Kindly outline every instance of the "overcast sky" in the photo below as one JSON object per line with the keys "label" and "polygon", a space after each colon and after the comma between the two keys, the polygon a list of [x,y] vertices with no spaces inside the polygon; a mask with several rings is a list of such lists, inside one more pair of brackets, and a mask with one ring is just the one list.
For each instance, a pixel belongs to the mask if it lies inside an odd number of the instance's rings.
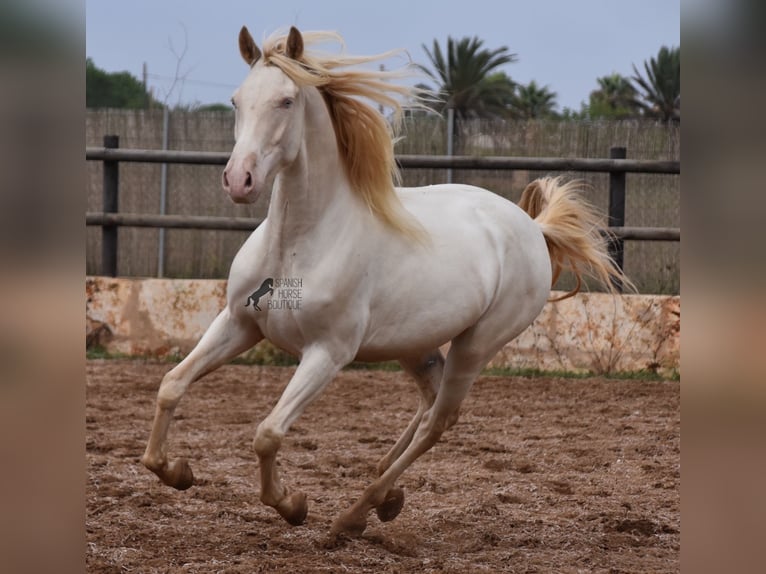
{"label": "overcast sky", "polygon": [[[428,63],[422,44],[432,45],[435,38],[444,46],[448,37],[479,36],[491,50],[505,45],[519,60],[502,68],[513,80],[525,84],[533,80],[557,93],[559,110],[568,107],[578,110],[596,86],[596,78],[616,72],[630,77],[633,63],[641,69],[644,61],[656,55],[661,46],[680,46],[680,0],[466,0],[391,0],[374,2],[365,0],[122,0],[86,0],[86,54],[97,66],[110,72],[128,71],[141,80],[143,63],[147,64],[148,82],[158,99],[183,104],[227,103],[233,91],[248,72],[238,53],[237,36],[242,25],[247,25],[258,44],[269,33],[295,24],[301,30],[335,30],[344,37],[348,53],[367,55],[404,47],[416,63]],[[178,63],[170,44],[179,54],[187,43],[179,73],[187,79],[167,96]],[[462,13],[457,7],[469,8]]]}

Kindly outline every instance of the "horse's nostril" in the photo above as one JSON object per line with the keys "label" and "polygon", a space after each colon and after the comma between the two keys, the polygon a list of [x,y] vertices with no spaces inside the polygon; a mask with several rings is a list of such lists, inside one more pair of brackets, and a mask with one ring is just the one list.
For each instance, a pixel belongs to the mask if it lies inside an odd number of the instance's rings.
{"label": "horse's nostril", "polygon": [[248,171],[246,175],[245,186],[247,188],[253,187],[252,186],[252,176],[250,172]]}
{"label": "horse's nostril", "polygon": [[228,189],[229,187],[228,177],[227,174],[227,170],[224,170],[223,173],[223,184],[224,188]]}

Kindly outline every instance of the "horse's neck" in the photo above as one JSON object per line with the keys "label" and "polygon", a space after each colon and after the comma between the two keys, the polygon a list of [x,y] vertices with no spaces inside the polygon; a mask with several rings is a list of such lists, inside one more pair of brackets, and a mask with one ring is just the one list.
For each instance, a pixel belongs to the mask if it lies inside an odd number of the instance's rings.
{"label": "horse's neck", "polygon": [[339,214],[345,214],[344,219],[354,216],[359,203],[352,193],[339,152],[332,123],[321,95],[315,90],[308,90],[307,95],[304,144],[295,162],[284,169],[276,179],[268,213],[269,228],[273,247],[277,249],[280,257],[293,245],[310,235],[315,238],[326,229],[330,232],[333,220],[337,222]]}

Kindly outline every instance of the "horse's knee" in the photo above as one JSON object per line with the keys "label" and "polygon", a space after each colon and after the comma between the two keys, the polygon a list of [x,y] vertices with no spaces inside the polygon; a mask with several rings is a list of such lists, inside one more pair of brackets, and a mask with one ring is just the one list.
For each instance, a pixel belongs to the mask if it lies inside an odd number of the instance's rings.
{"label": "horse's knee", "polygon": [[257,455],[261,458],[274,456],[280,447],[284,434],[279,432],[269,425],[264,421],[257,428],[253,445]]}

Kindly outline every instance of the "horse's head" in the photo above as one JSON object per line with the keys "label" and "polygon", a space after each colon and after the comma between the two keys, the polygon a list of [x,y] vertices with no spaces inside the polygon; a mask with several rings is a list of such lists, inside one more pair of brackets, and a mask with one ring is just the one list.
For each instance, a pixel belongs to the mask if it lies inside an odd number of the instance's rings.
{"label": "horse's head", "polygon": [[[248,76],[231,98],[235,109],[235,145],[222,177],[223,188],[235,203],[253,203],[262,192],[270,190],[279,171],[295,160],[301,148],[305,102],[300,87],[277,66],[265,61],[247,28],[243,26],[239,35],[240,54],[251,69]],[[284,56],[297,61],[303,53],[303,39],[299,31],[292,27],[284,45]]]}

